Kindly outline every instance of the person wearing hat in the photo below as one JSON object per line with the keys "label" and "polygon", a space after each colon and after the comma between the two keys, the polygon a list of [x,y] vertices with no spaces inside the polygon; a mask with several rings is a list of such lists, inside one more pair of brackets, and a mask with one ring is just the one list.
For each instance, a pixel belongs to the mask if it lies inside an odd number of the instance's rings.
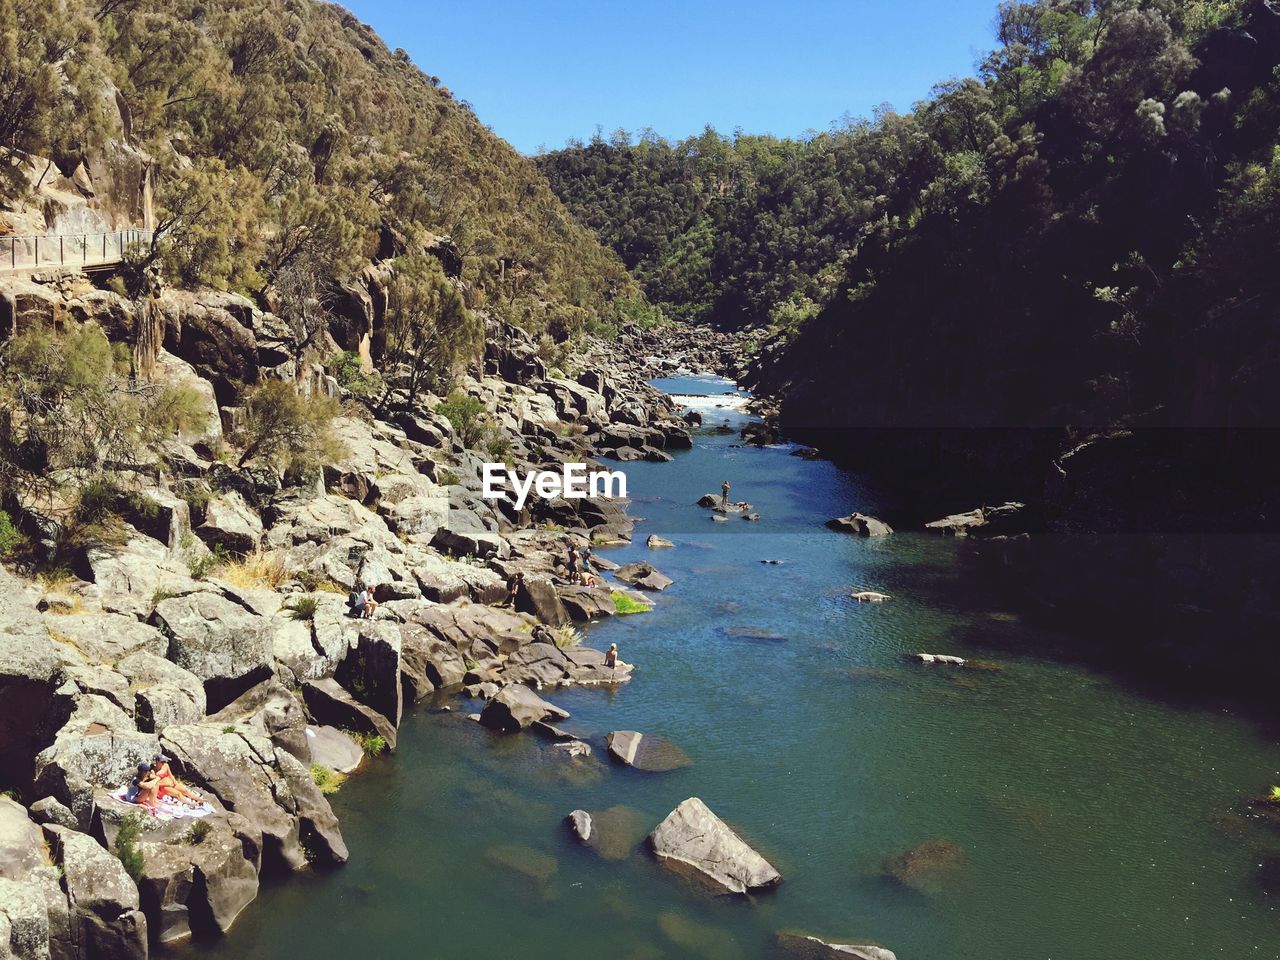
{"label": "person wearing hat", "polygon": [[180,802],[193,807],[199,807],[204,799],[178,782],[171,769],[169,757],[158,753],[154,758],[153,768],[158,782],[158,797],[172,797]]}

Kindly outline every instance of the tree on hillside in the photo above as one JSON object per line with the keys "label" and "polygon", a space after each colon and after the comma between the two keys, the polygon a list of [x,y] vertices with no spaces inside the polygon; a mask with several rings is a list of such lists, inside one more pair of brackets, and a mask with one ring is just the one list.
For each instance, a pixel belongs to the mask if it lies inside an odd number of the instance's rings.
{"label": "tree on hillside", "polygon": [[[411,407],[424,390],[437,390],[448,382],[456,368],[476,358],[483,343],[483,333],[480,322],[466,307],[459,292],[445,275],[436,258],[423,253],[398,258],[390,285],[386,321],[386,338],[381,363],[390,387],[402,392]],[[389,388],[383,399],[384,406],[390,402],[393,390]]]}

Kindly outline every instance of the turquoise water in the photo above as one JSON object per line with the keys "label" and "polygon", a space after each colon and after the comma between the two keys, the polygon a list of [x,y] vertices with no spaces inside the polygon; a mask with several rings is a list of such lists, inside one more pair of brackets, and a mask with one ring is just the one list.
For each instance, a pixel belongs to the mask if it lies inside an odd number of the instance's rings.
{"label": "turquoise water", "polygon": [[[466,719],[468,704],[451,713],[413,712],[404,721],[398,754],[348,782],[334,799],[353,858],[344,869],[289,880],[264,891],[222,944],[198,948],[236,958],[500,957],[771,957],[774,930],[799,927],[828,938],[885,943],[904,960],[1188,960],[1280,957],[1280,912],[1257,881],[1259,866],[1277,840],[1238,816],[1241,797],[1280,775],[1277,742],[1241,716],[1143,699],[1107,675],[1032,654],[1050,640],[987,592],[953,542],[906,532],[873,542],[828,532],[821,522],[854,509],[875,514],[879,494],[831,465],[790,456],[788,448],[738,448],[734,436],[706,433],[672,464],[627,464],[637,543],[606,554],[617,561],[646,558],[675,580],[652,613],[607,621],[589,630],[591,646],[618,642],[623,659],[639,665],[635,681],[614,693],[577,689],[549,695],[597,750],[589,761],[567,761],[531,734],[502,738]],[[682,799],[696,794],[777,866],[786,880],[777,890],[754,898],[714,899],[656,865],[639,841]],[[691,767],[664,775],[645,775],[601,760],[604,733],[630,728],[671,737],[694,759]],[[613,862],[575,844],[561,821],[569,810],[619,807],[636,850]],[[934,839],[960,846],[961,863],[917,889],[885,878],[884,859]],[[725,479],[763,515],[761,522],[717,524],[692,503]],[[1000,669],[957,672],[907,663],[903,655],[920,650],[995,660]],[[846,598],[853,586],[890,592],[891,603],[859,605]],[[683,380],[662,385],[683,393],[729,390],[719,382]],[[650,532],[676,541],[673,550],[648,551],[642,543]]]}

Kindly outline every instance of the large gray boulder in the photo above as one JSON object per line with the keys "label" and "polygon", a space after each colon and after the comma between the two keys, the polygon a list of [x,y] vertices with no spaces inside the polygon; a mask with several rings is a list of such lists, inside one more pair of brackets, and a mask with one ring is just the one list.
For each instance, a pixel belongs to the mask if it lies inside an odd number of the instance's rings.
{"label": "large gray boulder", "polygon": [[665,589],[674,582],[651,565],[643,562],[636,562],[624,565],[614,572],[614,576],[621,582],[651,591],[660,591]]}
{"label": "large gray boulder", "polygon": [[18,881],[0,876],[0,957],[18,960],[51,960],[50,943],[52,936],[49,907],[43,887],[33,882]]}
{"label": "large gray boulder", "polygon": [[205,691],[200,679],[189,671],[166,659],[146,651],[139,651],[121,660],[118,665],[119,672],[127,678],[134,700],[134,717],[140,731],[159,734],[168,726],[194,723],[205,717],[207,705]]}
{"label": "large gray boulder", "polygon": [[257,513],[237,491],[226,491],[210,500],[205,510],[205,521],[195,530],[201,540],[211,547],[220,547],[233,554],[247,554],[253,552],[261,542],[263,534],[263,524]]}
{"label": "large gray boulder", "polygon": [[119,860],[89,836],[57,825],[45,825],[44,830],[55,863],[60,867],[70,909],[73,955],[98,960],[144,960],[148,955],[147,921],[141,911],[138,890]]}
{"label": "large gray boulder", "polygon": [[888,524],[874,517],[855,512],[847,516],[828,520],[826,526],[836,531],[849,533],[859,536],[871,538],[891,535],[894,531]]}
{"label": "large gray boulder", "polygon": [[270,622],[217,594],[197,593],[163,600],[156,605],[151,620],[170,637],[169,658],[201,680],[204,684],[210,710],[217,710],[256,683],[270,676],[274,662]]}
{"label": "large gray boulder", "polygon": [[540,621],[550,626],[556,627],[569,623],[569,616],[552,583],[547,579],[536,577],[526,577],[518,587],[515,604],[517,610],[532,614]]}
{"label": "large gray boulder", "polygon": [[925,529],[946,536],[962,537],[971,536],[1005,536],[1023,531],[1026,527],[1026,510],[1024,504],[1010,501],[995,507],[982,506],[970,511],[951,515],[925,524]]}
{"label": "large gray boulder", "polygon": [[509,656],[503,671],[503,677],[510,683],[524,684],[535,689],[559,686],[568,679],[569,665],[565,653],[553,644],[544,642],[534,642],[525,645]]}
{"label": "large gray boulder", "polygon": [[397,728],[381,713],[357,700],[333,678],[324,678],[303,684],[303,694],[308,711],[320,723],[354,731],[358,733],[382,737],[389,750],[395,750],[397,742]]}
{"label": "large gray boulder", "polygon": [[491,729],[503,732],[516,732],[527,728],[537,721],[566,719],[570,716],[568,712],[542,699],[531,689],[521,684],[511,684],[501,689],[486,705],[480,716],[481,724]]}
{"label": "large gray boulder", "polygon": [[722,821],[696,796],[684,801],[668,815],[649,836],[650,846],[661,862],[681,872],[702,879],[720,890],[740,894],[775,886],[783,880],[779,872]]}
{"label": "large gray boulder", "polygon": [[191,578],[189,569],[184,561],[170,551],[165,544],[130,529],[128,539],[121,545],[91,547],[86,554],[90,574],[104,609],[130,617],[145,618],[151,609],[155,597],[161,593],[176,596],[204,590],[204,586]]}

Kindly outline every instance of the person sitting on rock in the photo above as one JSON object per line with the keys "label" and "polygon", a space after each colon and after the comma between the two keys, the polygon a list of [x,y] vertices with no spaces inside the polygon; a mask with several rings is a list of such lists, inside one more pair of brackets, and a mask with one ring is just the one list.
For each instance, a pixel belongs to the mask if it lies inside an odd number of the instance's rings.
{"label": "person sitting on rock", "polygon": [[604,658],[604,666],[612,670],[617,668],[619,662],[617,644],[612,642]]}
{"label": "person sitting on rock", "polygon": [[171,797],[188,806],[199,807],[204,803],[203,798],[181,784],[171,770],[170,759],[162,754],[158,754],[154,757],[152,768],[158,780],[158,796],[162,798]]}
{"label": "person sitting on rock", "polygon": [[507,579],[507,594],[503,606],[509,608],[514,608],[518,592],[525,579],[525,573],[522,571],[518,571]]}
{"label": "person sitting on rock", "polygon": [[362,619],[373,619],[379,605],[375,598],[377,588],[375,584],[368,584],[360,595],[360,607]]}
{"label": "person sitting on rock", "polygon": [[159,782],[150,764],[145,762],[138,764],[136,776],[131,780],[125,795],[125,800],[138,805],[152,812],[159,812]]}

